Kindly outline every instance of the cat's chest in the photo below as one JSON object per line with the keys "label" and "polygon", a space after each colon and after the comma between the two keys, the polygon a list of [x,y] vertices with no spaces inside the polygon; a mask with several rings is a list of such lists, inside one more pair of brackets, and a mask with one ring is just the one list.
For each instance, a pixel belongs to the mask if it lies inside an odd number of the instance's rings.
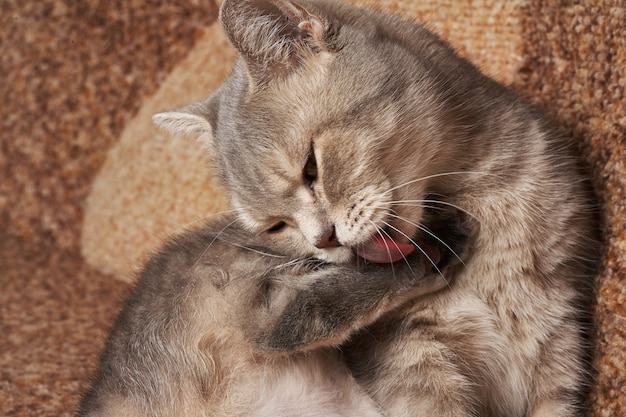
{"label": "cat's chest", "polygon": [[258,362],[245,373],[239,374],[237,379],[231,384],[227,401],[237,411],[225,415],[252,415],[260,417],[285,417],[292,416],[313,417],[317,416],[344,417],[357,415],[365,417],[381,417],[378,407],[356,382],[345,366],[338,351],[326,351],[322,349],[303,355],[295,355],[266,362]]}

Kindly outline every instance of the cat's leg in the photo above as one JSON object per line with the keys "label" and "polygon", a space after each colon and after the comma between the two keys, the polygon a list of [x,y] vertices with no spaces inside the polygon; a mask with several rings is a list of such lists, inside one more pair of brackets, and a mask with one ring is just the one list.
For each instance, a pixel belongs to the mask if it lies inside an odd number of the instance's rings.
{"label": "cat's leg", "polygon": [[461,373],[449,356],[454,354],[444,346],[434,343],[424,343],[421,348],[420,355],[405,363],[399,369],[392,367],[385,369],[378,382],[376,399],[389,417],[409,416],[414,417],[475,417],[475,405],[470,401],[475,395],[472,389],[472,382]]}
{"label": "cat's leg", "polygon": [[288,282],[274,282],[263,297],[265,301],[258,309],[258,321],[254,329],[248,329],[254,339],[264,348],[281,351],[306,350],[321,346],[338,346],[354,331],[370,324],[386,312],[400,305],[407,300],[431,293],[446,287],[447,283],[440,275],[433,273],[425,274],[426,266],[422,255],[412,255],[412,262],[395,266],[392,272],[387,266],[373,265],[367,270],[362,272],[351,268],[330,265]]}
{"label": "cat's leg", "polygon": [[423,315],[418,318],[407,318],[403,320],[398,317],[380,321],[359,334],[343,349],[346,359],[358,382],[362,384],[384,411],[387,417],[474,417],[480,414],[479,404],[474,403],[477,399],[476,384],[459,365],[458,353],[453,351],[445,342],[446,336],[437,330],[436,319]]}
{"label": "cat's leg", "polygon": [[590,377],[584,369],[582,347],[584,343],[581,339],[579,325],[575,320],[576,315],[572,313],[569,318],[570,322],[565,321],[550,338],[550,343],[544,347],[540,360],[541,366],[536,368],[534,377],[534,390],[531,394],[531,408],[530,417],[572,417],[581,415],[581,387],[585,386],[585,379]]}

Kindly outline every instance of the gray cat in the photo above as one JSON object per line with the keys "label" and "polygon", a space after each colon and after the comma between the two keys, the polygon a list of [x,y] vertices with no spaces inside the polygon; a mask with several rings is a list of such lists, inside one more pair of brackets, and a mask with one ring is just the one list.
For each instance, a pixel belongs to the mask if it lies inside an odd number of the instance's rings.
{"label": "gray cat", "polygon": [[388,416],[574,416],[580,412],[579,397],[588,375],[585,359],[585,309],[598,256],[594,204],[570,141],[557,132],[538,111],[506,88],[489,79],[422,26],[395,17],[333,1],[295,0],[224,0],[219,21],[241,57],[228,81],[206,101],[155,116],[155,122],[171,131],[199,136],[209,149],[239,217],[248,230],[265,236],[294,256],[312,256],[342,265],[357,255],[372,262],[393,264],[415,250],[410,241],[423,226],[424,209],[436,202],[468,213],[473,251],[448,288],[415,301],[394,314],[387,314],[345,347],[355,378]]}
{"label": "gray cat", "polygon": [[420,246],[424,251],[410,255],[391,272],[387,266],[361,262],[357,265],[337,266],[314,260],[294,260],[264,245],[264,239],[248,234],[233,218],[226,218],[180,236],[168,244],[148,262],[114,326],[101,359],[100,369],[91,389],[84,397],[78,416],[157,416],[214,417],[255,416],[279,417],[304,416],[382,416],[381,410],[354,379],[337,347],[354,332],[405,302],[442,289],[450,284],[442,277],[456,265],[466,243],[458,221],[450,217],[439,221],[432,229],[445,244],[425,235]]}

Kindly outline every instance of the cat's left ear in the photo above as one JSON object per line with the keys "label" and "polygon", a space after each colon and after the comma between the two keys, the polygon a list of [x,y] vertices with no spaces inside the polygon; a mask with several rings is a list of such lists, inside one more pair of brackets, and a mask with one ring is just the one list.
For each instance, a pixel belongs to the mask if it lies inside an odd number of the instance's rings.
{"label": "cat's left ear", "polygon": [[313,59],[333,50],[328,20],[319,13],[309,10],[295,1],[287,0],[224,0],[220,10],[220,21],[231,42],[239,52],[246,64],[250,77],[254,84],[263,84],[275,78],[287,75],[295,69],[306,63],[308,59]]}
{"label": "cat's left ear", "polygon": [[185,106],[181,108],[156,114],[152,118],[153,122],[160,127],[175,135],[190,136],[198,139],[212,152],[214,144],[214,132],[217,116],[218,92],[206,100]]}

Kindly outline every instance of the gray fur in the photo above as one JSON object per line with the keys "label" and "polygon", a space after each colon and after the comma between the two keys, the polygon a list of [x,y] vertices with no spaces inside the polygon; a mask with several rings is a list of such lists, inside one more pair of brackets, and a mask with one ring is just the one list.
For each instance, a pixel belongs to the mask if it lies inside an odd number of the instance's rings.
{"label": "gray fur", "polygon": [[[242,57],[229,80],[208,100],[188,108],[155,116],[157,123],[174,128],[187,112],[202,121],[174,131],[200,130],[243,223],[249,230],[263,235],[295,256],[312,256],[338,263],[351,261],[354,252],[377,233],[388,233],[399,241],[414,236],[423,223],[424,208],[437,201],[469,214],[473,247],[464,269],[455,274],[450,288],[417,301],[396,314],[382,318],[358,340],[346,346],[352,371],[365,389],[389,416],[574,416],[581,412],[579,398],[589,374],[585,356],[585,303],[592,295],[592,278],[599,253],[593,201],[570,140],[554,129],[538,111],[506,88],[489,79],[423,27],[394,17],[332,1],[224,0],[220,20]],[[334,227],[340,247],[317,248],[326,231]],[[302,173],[313,149],[318,172],[313,182]]]}
{"label": "gray fur", "polygon": [[[431,272],[423,255],[412,255],[391,274],[386,267],[374,264],[345,266],[325,264],[317,260],[292,259],[263,245],[263,240],[250,235],[232,218],[225,218],[195,231],[187,232],[170,242],[148,262],[117,320],[111,333],[92,387],[85,395],[77,416],[225,417],[244,416],[382,416],[380,409],[355,381],[337,347],[356,330],[362,328],[407,300],[440,290],[448,284],[439,273]],[[452,218],[447,221],[449,232],[442,232],[461,254],[464,238]],[[441,266],[451,268],[455,261],[443,246],[440,252],[432,242],[432,249],[443,254]]]}

